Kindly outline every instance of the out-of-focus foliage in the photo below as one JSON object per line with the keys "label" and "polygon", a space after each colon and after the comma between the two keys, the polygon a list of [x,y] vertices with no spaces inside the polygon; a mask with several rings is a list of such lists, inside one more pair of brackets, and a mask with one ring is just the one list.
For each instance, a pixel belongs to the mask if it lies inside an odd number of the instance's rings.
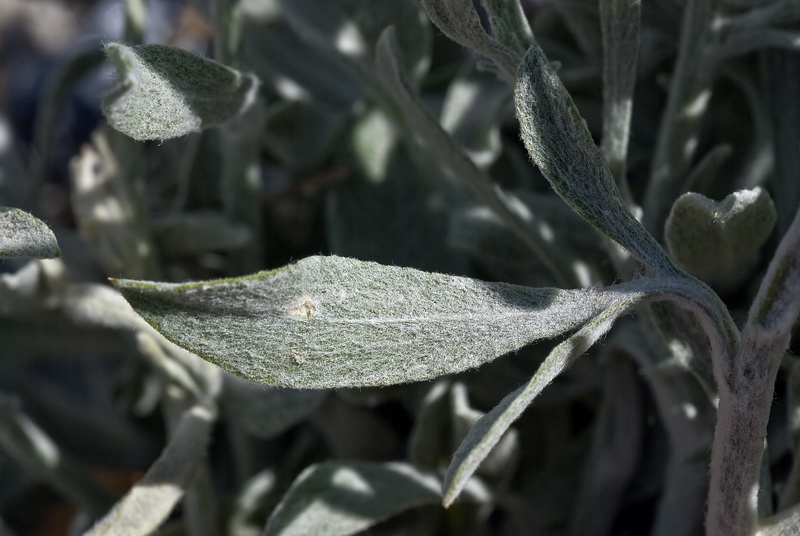
{"label": "out-of-focus foliage", "polygon": [[800,528],[799,366],[793,337],[800,300],[800,10],[796,0],[421,0],[3,0],[0,4],[0,207],[0,240],[0,534],[188,534],[697,535],[795,534]]}

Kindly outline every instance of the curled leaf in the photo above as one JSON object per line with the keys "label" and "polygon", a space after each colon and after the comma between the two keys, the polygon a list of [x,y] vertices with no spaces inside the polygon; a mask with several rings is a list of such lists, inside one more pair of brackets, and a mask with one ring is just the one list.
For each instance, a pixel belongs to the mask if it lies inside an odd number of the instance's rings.
{"label": "curled leaf", "polygon": [[161,140],[180,136],[219,124],[240,114],[254,102],[259,82],[254,75],[241,73],[224,65],[177,48],[155,44],[130,47],[117,43],[111,43],[106,46],[106,54],[118,71],[120,81],[103,99],[102,107],[109,124],[117,130],[137,140]]}

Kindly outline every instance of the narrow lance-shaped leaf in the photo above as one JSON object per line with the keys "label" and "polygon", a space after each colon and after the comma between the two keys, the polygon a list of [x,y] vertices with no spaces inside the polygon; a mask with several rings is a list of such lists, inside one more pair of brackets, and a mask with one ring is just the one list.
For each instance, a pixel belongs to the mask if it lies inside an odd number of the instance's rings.
{"label": "narrow lance-shaped leaf", "polygon": [[[310,467],[299,476],[273,513],[264,532],[264,536],[307,536],[311,535],[342,536],[359,533],[385,519],[413,507],[438,503],[440,480],[435,474],[421,471],[407,464],[395,463],[380,464],[363,462],[331,462]],[[476,485],[471,490],[471,500],[485,500],[489,497],[484,489]]]}
{"label": "narrow lance-shaped leaf", "polygon": [[102,107],[109,124],[117,130],[137,140],[161,140],[180,136],[222,123],[240,114],[254,102],[259,82],[254,75],[241,73],[224,65],[177,48],[155,44],[130,47],[116,43],[106,45],[106,54],[118,71],[120,81],[103,99]]}
{"label": "narrow lance-shaped leaf", "polygon": [[0,207],[0,258],[35,258],[44,259],[61,257],[61,253],[53,232],[44,223],[27,212],[14,208]]}
{"label": "narrow lance-shaped leaf", "polygon": [[658,273],[676,275],[680,273],[657,242],[629,212],[621,198],[603,155],[594,142],[584,120],[539,46],[534,44],[526,55],[519,70],[515,95],[517,115],[521,125],[522,138],[531,157],[555,190],[578,214],[629,251],[649,268]]}
{"label": "narrow lance-shaped leaf", "polygon": [[612,293],[593,289],[566,290],[522,287],[382,265],[339,257],[310,257],[288,267],[234,279],[177,284],[116,280],[115,285],[144,319],[173,342],[242,377],[269,384],[303,388],[332,388],[350,386],[376,386],[425,380],[475,367],[537,340],[552,337],[580,326],[615,301]]}

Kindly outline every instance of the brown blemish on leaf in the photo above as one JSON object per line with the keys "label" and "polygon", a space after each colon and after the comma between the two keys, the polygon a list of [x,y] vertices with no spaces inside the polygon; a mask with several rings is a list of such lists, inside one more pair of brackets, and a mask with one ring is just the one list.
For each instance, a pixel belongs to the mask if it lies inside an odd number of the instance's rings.
{"label": "brown blemish on leaf", "polygon": [[315,316],[316,312],[316,305],[314,301],[309,298],[305,298],[299,305],[289,310],[289,315],[302,320],[306,320],[311,318]]}

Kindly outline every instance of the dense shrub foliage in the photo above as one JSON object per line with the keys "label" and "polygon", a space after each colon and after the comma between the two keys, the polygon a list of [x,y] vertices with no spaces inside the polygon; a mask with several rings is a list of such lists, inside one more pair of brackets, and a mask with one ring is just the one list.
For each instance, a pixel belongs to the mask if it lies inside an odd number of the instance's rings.
{"label": "dense shrub foliage", "polygon": [[23,67],[47,41],[42,10],[11,0],[0,24],[6,28],[0,136],[0,534],[348,535],[357,534],[546,535],[787,535],[800,533],[800,363],[791,351],[800,301],[800,7],[797,0],[269,0],[154,0],[37,2],[99,31],[52,52],[36,91],[25,91]]}

